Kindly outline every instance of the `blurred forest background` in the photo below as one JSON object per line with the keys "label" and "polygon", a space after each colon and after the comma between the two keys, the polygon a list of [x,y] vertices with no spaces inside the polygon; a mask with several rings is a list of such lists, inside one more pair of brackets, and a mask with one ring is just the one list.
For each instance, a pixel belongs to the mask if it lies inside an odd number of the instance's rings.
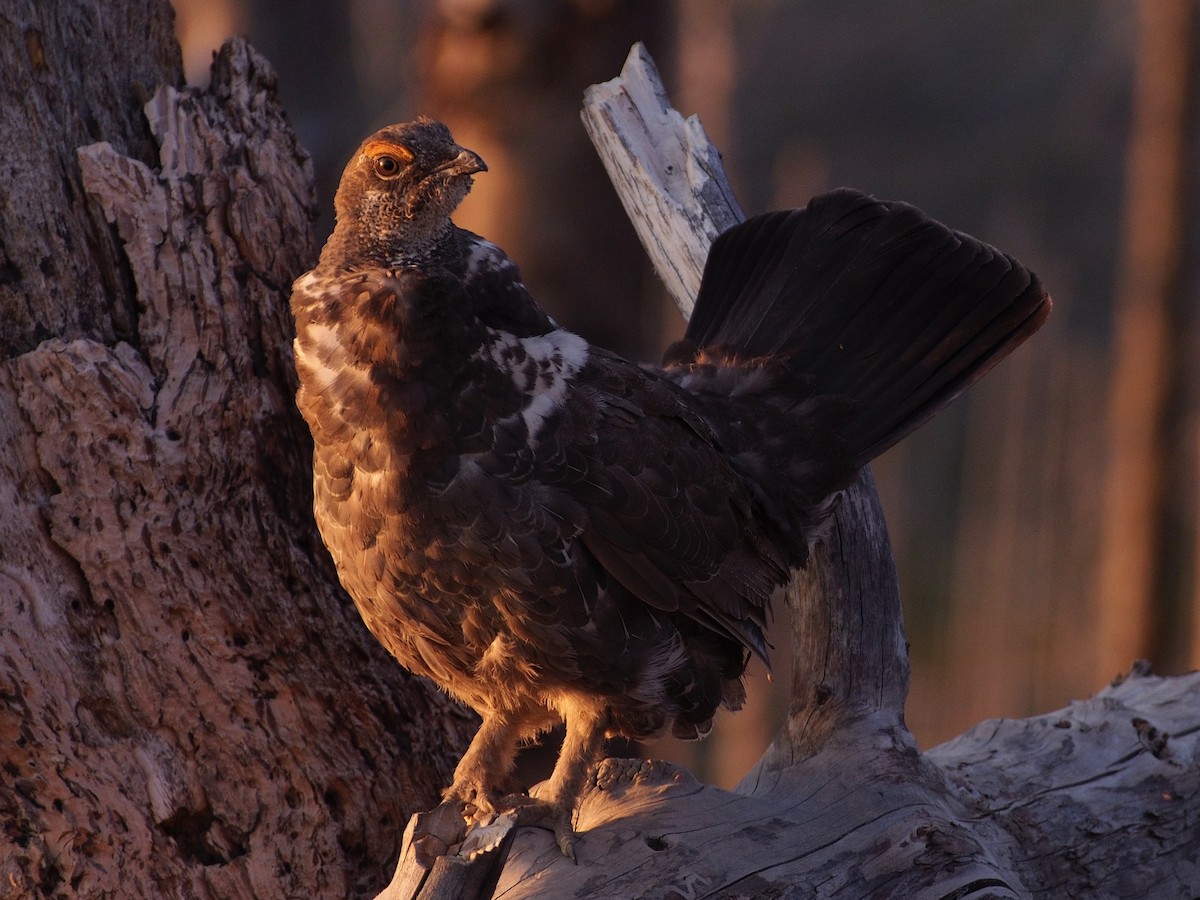
{"label": "blurred forest background", "polygon": [[[278,69],[282,99],[315,164],[325,233],[332,227],[331,198],[342,166],[362,137],[379,126],[423,114],[440,118],[490,165],[457,220],[502,245],[518,261],[535,296],[560,321],[600,344],[650,362],[681,330],[586,139],[577,114],[585,86],[616,76],[633,41],[646,42],[680,111],[698,114],[723,155],[746,212],[804,204],[813,193],[843,184],[916,204],[948,224],[992,242],[1038,271],[1056,300],[1051,324],[956,406],[875,464],[901,574],[914,672],[907,719],[924,748],[987,718],[1045,712],[1092,693],[1141,656],[1162,672],[1184,671],[1200,662],[1196,510],[1200,333],[1196,206],[1196,5],[1194,0],[906,0],[885,4],[847,0],[175,0],[189,80],[204,84],[212,50],[231,34],[244,32]],[[784,712],[788,648],[777,642],[776,682],[753,678],[754,709],[722,721],[715,737],[697,746],[650,748],[693,764],[718,784],[734,784],[760,754]]]}

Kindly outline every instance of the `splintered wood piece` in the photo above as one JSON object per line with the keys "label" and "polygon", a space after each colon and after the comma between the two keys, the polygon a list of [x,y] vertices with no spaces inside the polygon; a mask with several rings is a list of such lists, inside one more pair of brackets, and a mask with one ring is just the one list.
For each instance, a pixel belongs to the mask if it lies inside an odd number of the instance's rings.
{"label": "splintered wood piece", "polygon": [[730,188],[719,155],[696,116],[684,119],[670,104],[656,67],[643,44],[634,45],[618,78],[587,88],[581,115],[587,131],[654,266],[685,319],[690,317],[708,250],[716,235],[745,218]]}

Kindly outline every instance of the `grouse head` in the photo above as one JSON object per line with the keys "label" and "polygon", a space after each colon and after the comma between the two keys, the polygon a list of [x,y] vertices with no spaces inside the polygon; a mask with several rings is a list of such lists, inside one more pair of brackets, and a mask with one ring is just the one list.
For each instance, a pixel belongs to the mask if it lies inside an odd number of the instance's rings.
{"label": "grouse head", "polygon": [[480,156],[456,144],[446,125],[424,117],[412,122],[385,127],[364,140],[348,163],[335,196],[336,228],[322,255],[322,262],[372,264],[388,267],[429,258],[451,230],[450,216],[471,188],[473,174],[488,170]]}

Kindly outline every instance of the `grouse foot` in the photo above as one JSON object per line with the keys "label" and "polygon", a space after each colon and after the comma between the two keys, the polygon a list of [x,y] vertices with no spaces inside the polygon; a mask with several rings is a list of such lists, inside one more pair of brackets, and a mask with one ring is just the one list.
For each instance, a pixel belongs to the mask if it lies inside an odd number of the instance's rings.
{"label": "grouse foot", "polygon": [[577,836],[573,828],[573,804],[555,803],[538,797],[522,794],[512,794],[498,800],[498,807],[501,812],[514,814],[517,824],[545,828],[554,833],[556,843],[562,854],[573,862],[577,862],[574,847]]}

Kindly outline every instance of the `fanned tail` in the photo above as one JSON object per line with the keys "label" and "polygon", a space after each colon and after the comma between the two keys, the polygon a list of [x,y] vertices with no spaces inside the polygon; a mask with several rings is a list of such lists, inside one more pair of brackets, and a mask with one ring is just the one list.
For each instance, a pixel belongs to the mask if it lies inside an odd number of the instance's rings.
{"label": "fanned tail", "polygon": [[981,241],[951,230],[906,203],[883,201],[843,188],[814,198],[804,209],[761,214],[726,231],[714,241],[685,340],[697,347],[723,347],[745,357],[784,358],[790,369],[811,379],[818,394],[849,398],[854,412],[839,432],[855,465],[862,465],[890,447],[954,399],[1042,325],[1052,305],[1036,276],[1015,260]]}

